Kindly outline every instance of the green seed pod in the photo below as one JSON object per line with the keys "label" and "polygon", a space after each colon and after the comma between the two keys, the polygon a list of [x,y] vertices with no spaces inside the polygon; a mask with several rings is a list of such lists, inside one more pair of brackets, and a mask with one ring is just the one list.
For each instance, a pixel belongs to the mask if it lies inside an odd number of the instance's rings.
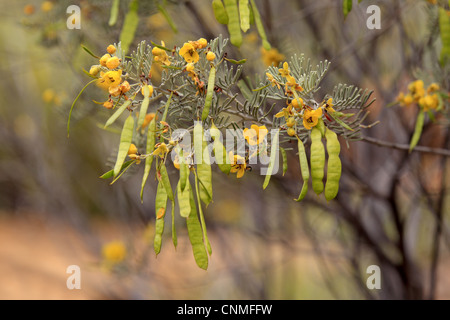
{"label": "green seed pod", "polygon": [[134,119],[131,113],[126,120],[123,127],[120,140],[119,149],[115,166],[114,167],[114,177],[116,177],[119,173],[126,157],[132,141],[134,124]]}
{"label": "green seed pod", "polygon": [[212,5],[215,17],[218,22],[222,24],[227,25],[229,20],[228,15],[222,2],[222,0],[213,0]]}
{"label": "green seed pod", "polygon": [[325,189],[325,197],[327,201],[331,200],[335,198],[338,192],[339,188],[339,183],[341,175],[342,168],[341,163],[339,156],[340,150],[340,144],[337,135],[332,131],[327,128],[325,135],[327,143],[328,158],[327,175],[327,179]]}
{"label": "green seed pod", "polygon": [[168,196],[167,195],[166,190],[162,182],[158,184],[155,202],[155,210],[156,218],[155,227],[154,246],[154,250],[157,256],[160,252],[162,243],[162,236],[164,229],[164,218],[167,205]]}
{"label": "green seed pod", "polygon": [[325,151],[324,146],[322,142],[322,135],[319,129],[313,126],[311,133],[311,141],[312,139],[311,148],[311,154],[310,159],[311,169],[312,185],[314,192],[318,195],[323,192],[324,188],[323,181],[324,176],[325,158]]}
{"label": "green seed pod", "polygon": [[303,184],[301,192],[297,200],[296,199],[297,202],[301,201],[305,197],[308,190],[308,184],[310,173],[309,175],[309,170],[305,148],[303,143],[299,138],[298,141],[298,145],[299,159],[303,181]]}
{"label": "green seed pod", "polygon": [[224,2],[226,11],[229,19],[228,24],[227,24],[230,36],[230,42],[235,46],[239,48],[242,44],[243,40],[240,27],[240,18],[238,8],[237,0],[225,0]]}

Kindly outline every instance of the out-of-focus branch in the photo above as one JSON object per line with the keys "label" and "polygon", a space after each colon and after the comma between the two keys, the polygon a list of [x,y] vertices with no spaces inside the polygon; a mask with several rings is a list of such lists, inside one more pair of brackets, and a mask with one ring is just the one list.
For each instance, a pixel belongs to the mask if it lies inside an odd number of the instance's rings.
{"label": "out-of-focus branch", "polygon": [[[410,146],[407,144],[403,144],[385,141],[365,136],[367,137],[362,137],[362,141],[363,141],[382,147],[390,148],[400,150],[409,150]],[[425,153],[429,153],[450,157],[450,150],[438,148],[434,148],[423,146],[416,146],[412,151],[420,152]]]}

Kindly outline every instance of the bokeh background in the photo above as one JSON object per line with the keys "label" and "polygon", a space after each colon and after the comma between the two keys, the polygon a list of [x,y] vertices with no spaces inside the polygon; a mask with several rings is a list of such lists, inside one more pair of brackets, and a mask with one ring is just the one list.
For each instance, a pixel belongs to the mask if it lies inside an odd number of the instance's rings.
{"label": "bokeh background", "polygon": [[[69,139],[66,133],[68,111],[74,98],[89,79],[81,71],[98,62],[81,49],[81,43],[100,55],[110,43],[117,43],[130,0],[121,0],[117,25],[108,26],[111,1],[95,0],[73,1],[0,1],[0,164],[0,299],[450,299],[449,181],[448,157],[432,153],[412,152],[378,145],[372,140],[407,145],[413,132],[417,108],[386,107],[413,80],[419,77],[427,82],[438,81],[448,92],[450,81],[436,63],[440,48],[435,8],[422,0],[362,0],[344,20],[341,0],[256,0],[273,51],[264,52],[254,24],[244,36],[244,43],[240,49],[229,46],[229,58],[248,58],[243,76],[264,75],[265,68],[272,63],[278,64],[294,54],[303,53],[315,63],[325,59],[331,61],[331,68],[324,82],[318,99],[340,82],[374,90],[376,101],[370,108],[367,125],[380,121],[377,125],[364,130],[364,135],[373,141],[342,143],[343,176],[338,198],[328,203],[310,192],[303,203],[294,202],[302,186],[296,154],[290,154],[288,173],[274,176],[268,189],[262,190],[263,178],[256,173],[245,174],[245,178],[225,177],[217,169],[214,174],[214,202],[204,211],[213,252],[207,272],[196,267],[183,220],[177,220],[178,248],[174,250],[167,227],[161,254],[155,258],[152,241],[153,236],[155,181],[148,183],[142,205],[139,198],[141,169],[111,186],[98,176],[110,169],[118,143],[118,134],[101,129],[100,118],[104,110],[91,100],[103,101],[105,97],[94,88],[88,88],[78,101]],[[210,39],[229,33],[214,18],[210,0],[160,1],[175,21],[176,33],[158,9],[156,1],[140,1],[138,28],[133,46],[142,40],[166,43],[170,47],[203,37]],[[436,123],[427,122],[420,145],[443,150],[449,150],[448,115],[437,116]],[[105,260],[102,251],[110,242],[124,244],[126,251],[124,260],[114,265]],[[367,5],[378,4],[382,13],[381,30],[370,30],[366,28]],[[82,290],[68,290],[66,268],[73,264],[79,265],[82,273]],[[366,286],[368,265],[379,265],[382,273],[382,290],[369,290]],[[81,30],[68,30],[66,8],[71,4],[78,4],[82,11]]]}

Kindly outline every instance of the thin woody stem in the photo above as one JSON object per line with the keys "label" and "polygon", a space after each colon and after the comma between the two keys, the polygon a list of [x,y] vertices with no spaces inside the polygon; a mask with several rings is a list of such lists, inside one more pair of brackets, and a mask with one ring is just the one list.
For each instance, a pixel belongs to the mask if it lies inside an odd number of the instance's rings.
{"label": "thin woody stem", "polygon": [[[369,137],[362,137],[361,141],[364,141],[378,146],[383,147],[391,148],[401,150],[405,150],[409,151],[410,147],[410,146],[406,144],[394,143],[384,141]],[[439,148],[434,148],[423,146],[416,146],[412,151],[420,152],[425,153],[429,153],[441,155],[448,157],[450,157],[450,150],[443,149]]]}

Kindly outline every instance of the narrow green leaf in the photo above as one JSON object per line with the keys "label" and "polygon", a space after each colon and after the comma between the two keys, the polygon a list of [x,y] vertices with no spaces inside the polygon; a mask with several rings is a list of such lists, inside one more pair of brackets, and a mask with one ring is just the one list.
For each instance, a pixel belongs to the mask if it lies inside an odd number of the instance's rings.
{"label": "narrow green leaf", "polygon": [[166,8],[158,4],[158,10],[164,17],[170,26],[173,32],[176,33],[178,32],[176,25],[171,17],[167,11]]}
{"label": "narrow green leaf", "polygon": [[415,128],[410,144],[409,152],[411,152],[415,147],[419,141],[422,133],[425,117],[425,112],[421,109],[417,117]]}
{"label": "narrow green leaf", "polygon": [[155,225],[154,248],[156,255],[160,254],[162,242],[162,237],[164,229],[164,219],[165,213],[167,206],[167,201],[168,199],[165,187],[163,185],[161,182],[158,184],[155,202],[155,212],[156,220]]}
{"label": "narrow green leaf", "polygon": [[122,104],[122,106],[117,109],[106,122],[104,127],[106,128],[107,127],[114,123],[125,110],[129,107],[132,102],[132,99],[129,99]]}
{"label": "narrow green leaf", "polygon": [[187,227],[189,238],[192,248],[195,261],[198,266],[202,269],[207,270],[208,266],[208,257],[203,240],[202,229],[198,218],[196,205],[193,192],[191,189],[189,198],[190,202],[190,208],[191,208],[189,217],[186,219]]}
{"label": "narrow green leaf", "polygon": [[439,19],[440,33],[442,44],[440,59],[441,64],[443,67],[446,63],[449,58],[450,60],[450,17],[447,13],[447,11],[443,8],[439,8]]}
{"label": "narrow green leaf", "polygon": [[70,123],[72,112],[77,101],[81,95],[84,90],[92,83],[97,81],[97,79],[95,79],[86,84],[79,93],[73,102],[70,109],[69,114],[67,126],[67,135],[69,138],[70,128]]}
{"label": "narrow green leaf", "polygon": [[98,59],[99,59],[101,58],[96,55],[89,49],[85,46],[83,45],[80,46],[85,50],[83,51],[85,51],[90,55],[95,58]]}
{"label": "narrow green leaf", "polygon": [[121,169],[128,152],[130,146],[132,141],[134,125],[134,117],[130,114],[126,120],[123,127],[120,139],[119,149],[115,166],[114,167],[114,178],[118,175]]}
{"label": "narrow green leaf", "polygon": [[109,26],[113,26],[116,24],[118,17],[119,10],[120,0],[113,0],[110,13]]}
{"label": "narrow green leaf", "polygon": [[[136,160],[132,160],[131,164],[123,169],[121,169],[120,173],[116,176],[110,184],[111,185],[115,183],[131,166],[133,164],[137,161]],[[123,165],[122,166],[123,168]]]}
{"label": "narrow green leaf", "polygon": [[243,40],[240,27],[239,14],[238,9],[237,0],[225,0],[224,2],[226,11],[228,16],[228,23],[227,25],[230,36],[230,43],[239,48],[242,44]]}
{"label": "narrow green leaf", "polygon": [[[114,169],[112,169],[110,170],[99,177],[99,178],[104,179],[112,178],[114,175]],[[122,171],[129,167],[135,160],[129,160],[122,164],[121,171]]]}
{"label": "narrow green leaf", "polygon": [[262,40],[262,42],[264,49],[269,50],[271,49],[271,46],[267,39],[267,38],[262,21],[257,7],[254,1],[255,0],[250,0],[255,21],[256,26],[259,34]]}
{"label": "narrow green leaf", "polygon": [[202,113],[202,121],[205,121],[208,117],[212,103],[213,95],[214,94],[215,78],[216,70],[214,66],[212,66],[210,72],[208,82],[207,92],[205,100],[205,104]]}
{"label": "narrow green leaf", "polygon": [[146,152],[149,156],[145,159],[145,164],[144,173],[141,186],[141,190],[140,194],[141,202],[143,201],[143,193],[145,185],[149,175],[154,158],[151,154],[153,153],[155,144],[156,142],[156,116],[155,116],[150,123],[148,127],[147,136]]}
{"label": "narrow green leaf", "polygon": [[250,16],[249,1],[247,0],[239,0],[239,7],[240,21],[241,29],[245,34],[250,27]]}
{"label": "narrow green leaf", "polygon": [[153,46],[166,51],[168,52],[172,52],[172,50],[165,47],[161,45],[156,44],[155,42],[151,41],[151,43]]}
{"label": "narrow green leaf", "polygon": [[138,25],[139,21],[138,10],[139,4],[138,0],[133,0],[130,4],[128,13],[126,14],[120,37],[121,46],[124,52],[127,53],[129,49],[129,47],[133,41]]}
{"label": "narrow green leaf", "polygon": [[167,195],[170,200],[173,201],[174,201],[174,197],[167,170],[164,163],[162,163],[160,168],[161,180],[166,190]]}
{"label": "narrow green leaf", "polygon": [[257,92],[262,90],[270,86],[271,84],[270,83],[266,85],[252,90],[253,92]]}
{"label": "narrow green leaf", "polygon": [[145,119],[147,112],[149,104],[150,99],[149,98],[150,91],[147,85],[144,85],[143,88],[144,98],[141,104],[137,126],[137,130],[140,130]]}
{"label": "narrow green leaf", "polygon": [[229,19],[227,13],[223,4],[222,0],[213,0],[212,4],[214,15],[217,21],[222,24],[227,25],[229,21]]}
{"label": "narrow green leaf", "polygon": [[246,63],[247,59],[243,59],[238,61],[233,59],[225,58],[223,58],[227,61],[233,64],[240,65]]}
{"label": "narrow green leaf", "polygon": [[267,170],[266,175],[263,186],[263,189],[266,189],[270,181],[274,166],[277,159],[277,155],[279,146],[279,132],[278,130],[276,134],[272,139],[271,148],[270,161],[269,166]]}
{"label": "narrow green leaf", "polygon": [[336,116],[331,112],[329,113],[328,113],[336,122],[346,129],[350,131],[354,131],[354,129],[353,129],[349,126],[336,115]]}
{"label": "narrow green leaf", "polygon": [[166,103],[162,119],[161,121],[166,121],[167,116],[169,107],[170,105],[173,93],[172,91]]}
{"label": "narrow green leaf", "polygon": [[343,0],[343,10],[344,18],[346,18],[348,14],[352,10],[353,0]]}

